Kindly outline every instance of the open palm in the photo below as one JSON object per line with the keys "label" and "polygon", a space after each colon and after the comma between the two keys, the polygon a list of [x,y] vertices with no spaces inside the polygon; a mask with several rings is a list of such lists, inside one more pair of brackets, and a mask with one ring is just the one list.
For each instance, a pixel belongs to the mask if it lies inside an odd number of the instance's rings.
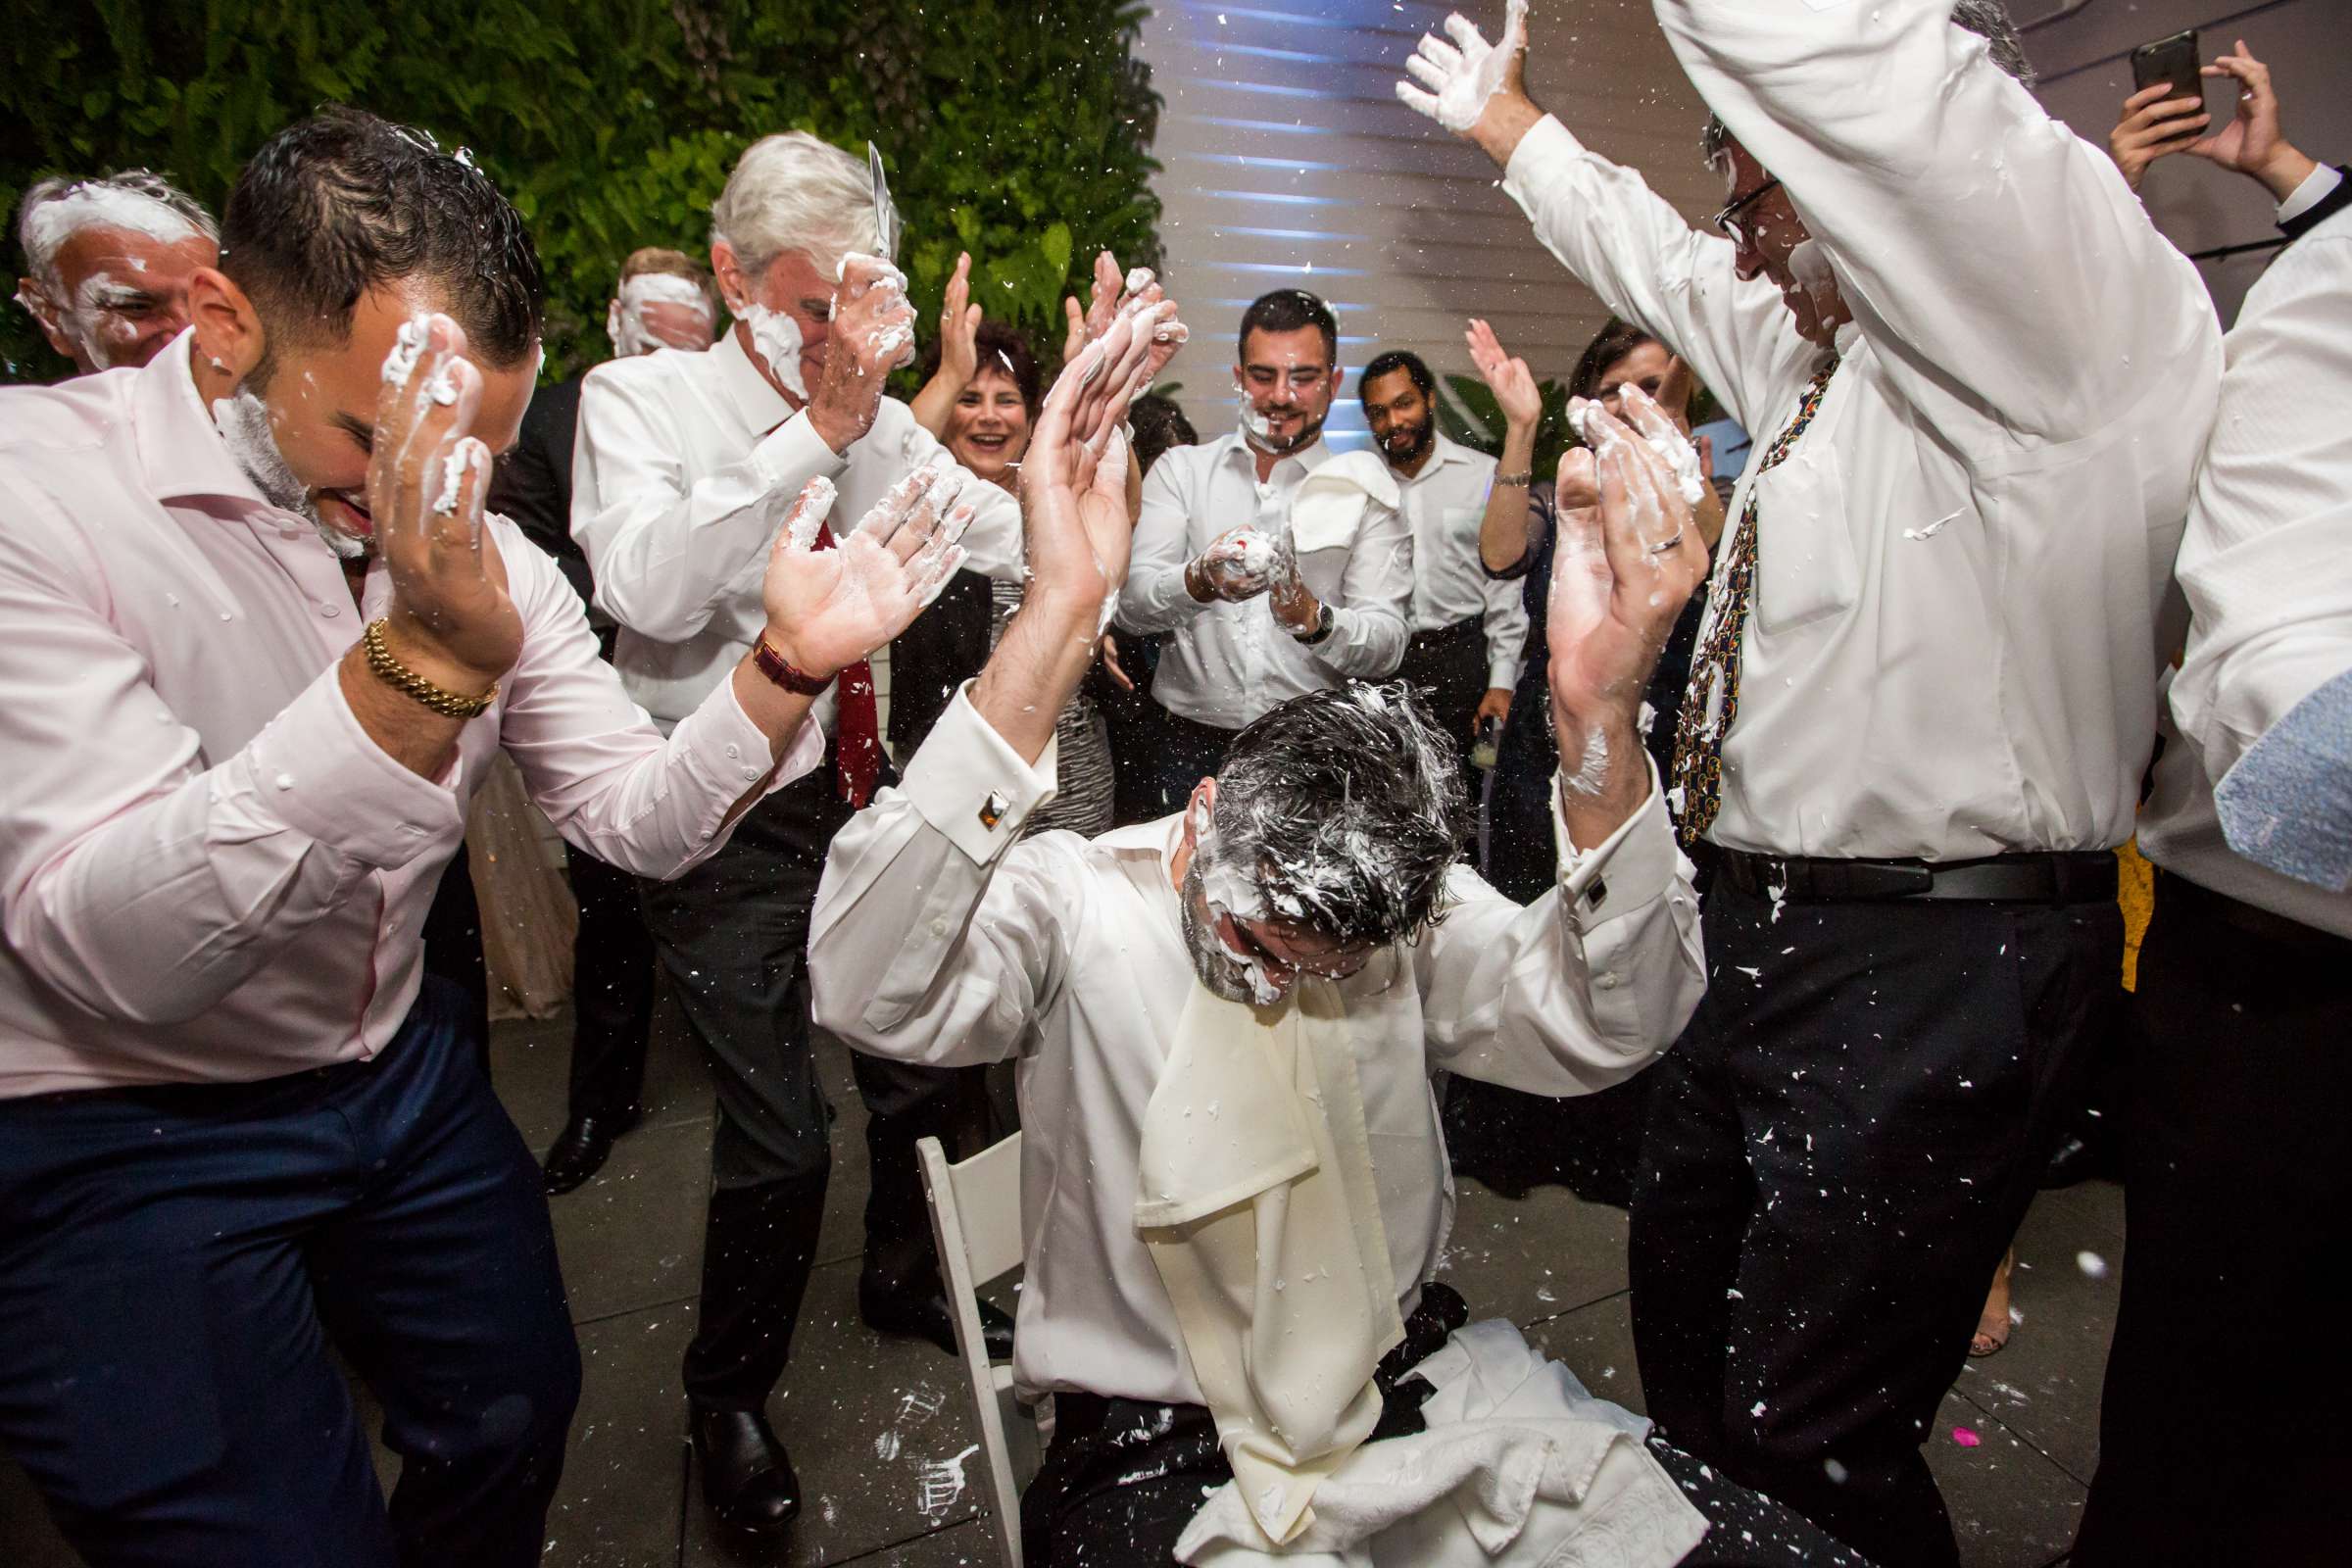
{"label": "open palm", "polygon": [[965,557],[957,541],[972,518],[972,507],[956,503],[964,482],[960,468],[925,467],[900,480],[834,548],[816,548],[819,530],[836,498],[833,484],[822,476],[810,480],[794,504],[771,555],[762,588],[769,627],[778,629],[790,662],[808,674],[827,676],[871,654],[905,631]]}

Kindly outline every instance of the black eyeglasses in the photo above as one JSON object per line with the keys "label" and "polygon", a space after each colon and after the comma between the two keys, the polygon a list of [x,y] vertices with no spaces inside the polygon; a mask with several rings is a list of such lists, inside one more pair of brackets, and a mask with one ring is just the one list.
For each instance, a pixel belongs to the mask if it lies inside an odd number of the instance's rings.
{"label": "black eyeglasses", "polygon": [[1770,177],[1750,191],[1734,199],[1710,219],[1710,226],[1728,237],[1737,245],[1745,245],[1748,236],[1737,217],[1745,209],[1781,185],[1781,180],[1776,177]]}

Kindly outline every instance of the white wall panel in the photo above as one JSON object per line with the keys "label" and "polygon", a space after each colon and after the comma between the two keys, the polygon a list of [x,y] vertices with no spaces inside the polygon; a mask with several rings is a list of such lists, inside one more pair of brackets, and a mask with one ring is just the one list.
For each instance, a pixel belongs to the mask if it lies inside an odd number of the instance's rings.
{"label": "white wall panel", "polygon": [[[1343,365],[1354,369],[1381,348],[1413,348],[1443,373],[1470,373],[1461,334],[1466,317],[1481,315],[1544,376],[1565,376],[1605,313],[1540,246],[1484,156],[1397,103],[1393,86],[1421,32],[1440,27],[1450,6],[1392,0],[1274,0],[1249,7],[1166,0],[1147,23],[1142,50],[1166,100],[1156,146],[1169,287],[1185,304],[1196,337],[1167,372],[1204,436],[1231,428],[1230,372],[1240,313],[1256,295],[1286,285],[1313,289],[1340,314]],[[1538,0],[1531,23],[1533,92],[1610,156],[1636,164],[1685,214],[1701,215],[1720,200],[1718,182],[1696,160],[1696,130],[1704,112],[1660,37],[1646,0]],[[1367,442],[1351,378],[1330,423],[1337,446]],[[1502,5],[1470,0],[1460,8],[1493,32]]]}

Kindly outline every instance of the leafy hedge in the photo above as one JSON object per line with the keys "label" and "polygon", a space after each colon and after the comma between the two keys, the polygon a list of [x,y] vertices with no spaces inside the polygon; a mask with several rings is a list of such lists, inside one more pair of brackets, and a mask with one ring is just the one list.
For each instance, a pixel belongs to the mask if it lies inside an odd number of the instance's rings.
{"label": "leafy hedge", "polygon": [[[858,152],[869,137],[882,147],[907,230],[904,256],[920,320],[931,321],[959,247],[974,254],[977,300],[1050,343],[1058,343],[1060,294],[1084,281],[1094,250],[1108,245],[1126,262],[1157,263],[1157,204],[1147,186],[1159,99],[1132,49],[1146,7],[1128,0],[966,0],[929,12],[900,0],[0,0],[0,204],[13,216],[22,191],[39,175],[143,165],[167,172],[217,208],[245,158],[269,135],[323,101],[350,101],[468,147],[531,223],[549,278],[548,374],[557,377],[605,356],[604,310],[619,261],[637,245],[667,244],[707,256],[709,207],[740,148],[761,133],[805,127]],[[23,312],[0,310],[0,379],[48,379],[66,370]]]}

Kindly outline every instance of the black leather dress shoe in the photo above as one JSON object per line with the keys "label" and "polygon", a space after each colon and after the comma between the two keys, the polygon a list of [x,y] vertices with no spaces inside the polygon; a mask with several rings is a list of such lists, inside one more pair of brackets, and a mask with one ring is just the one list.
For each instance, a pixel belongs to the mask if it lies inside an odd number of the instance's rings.
{"label": "black leather dress shoe", "polygon": [[690,1400],[690,1432],[705,1500],[715,1520],[732,1529],[758,1534],[781,1530],[799,1514],[802,1491],[786,1450],[761,1411],[717,1406]]}
{"label": "black leather dress shoe", "polygon": [[569,1193],[593,1177],[605,1165],[614,1141],[636,1126],[643,1112],[634,1108],[621,1117],[574,1115],[551,1147],[543,1163],[544,1189],[550,1197]]}
{"label": "black leather dress shoe", "polygon": [[[859,1313],[866,1325],[882,1333],[925,1340],[952,1356],[956,1353],[953,1314],[943,1289],[935,1287],[926,1292],[882,1290],[861,1280],[859,1290]],[[984,1299],[977,1306],[990,1360],[1008,1360],[1012,1353],[1014,1320]]]}

